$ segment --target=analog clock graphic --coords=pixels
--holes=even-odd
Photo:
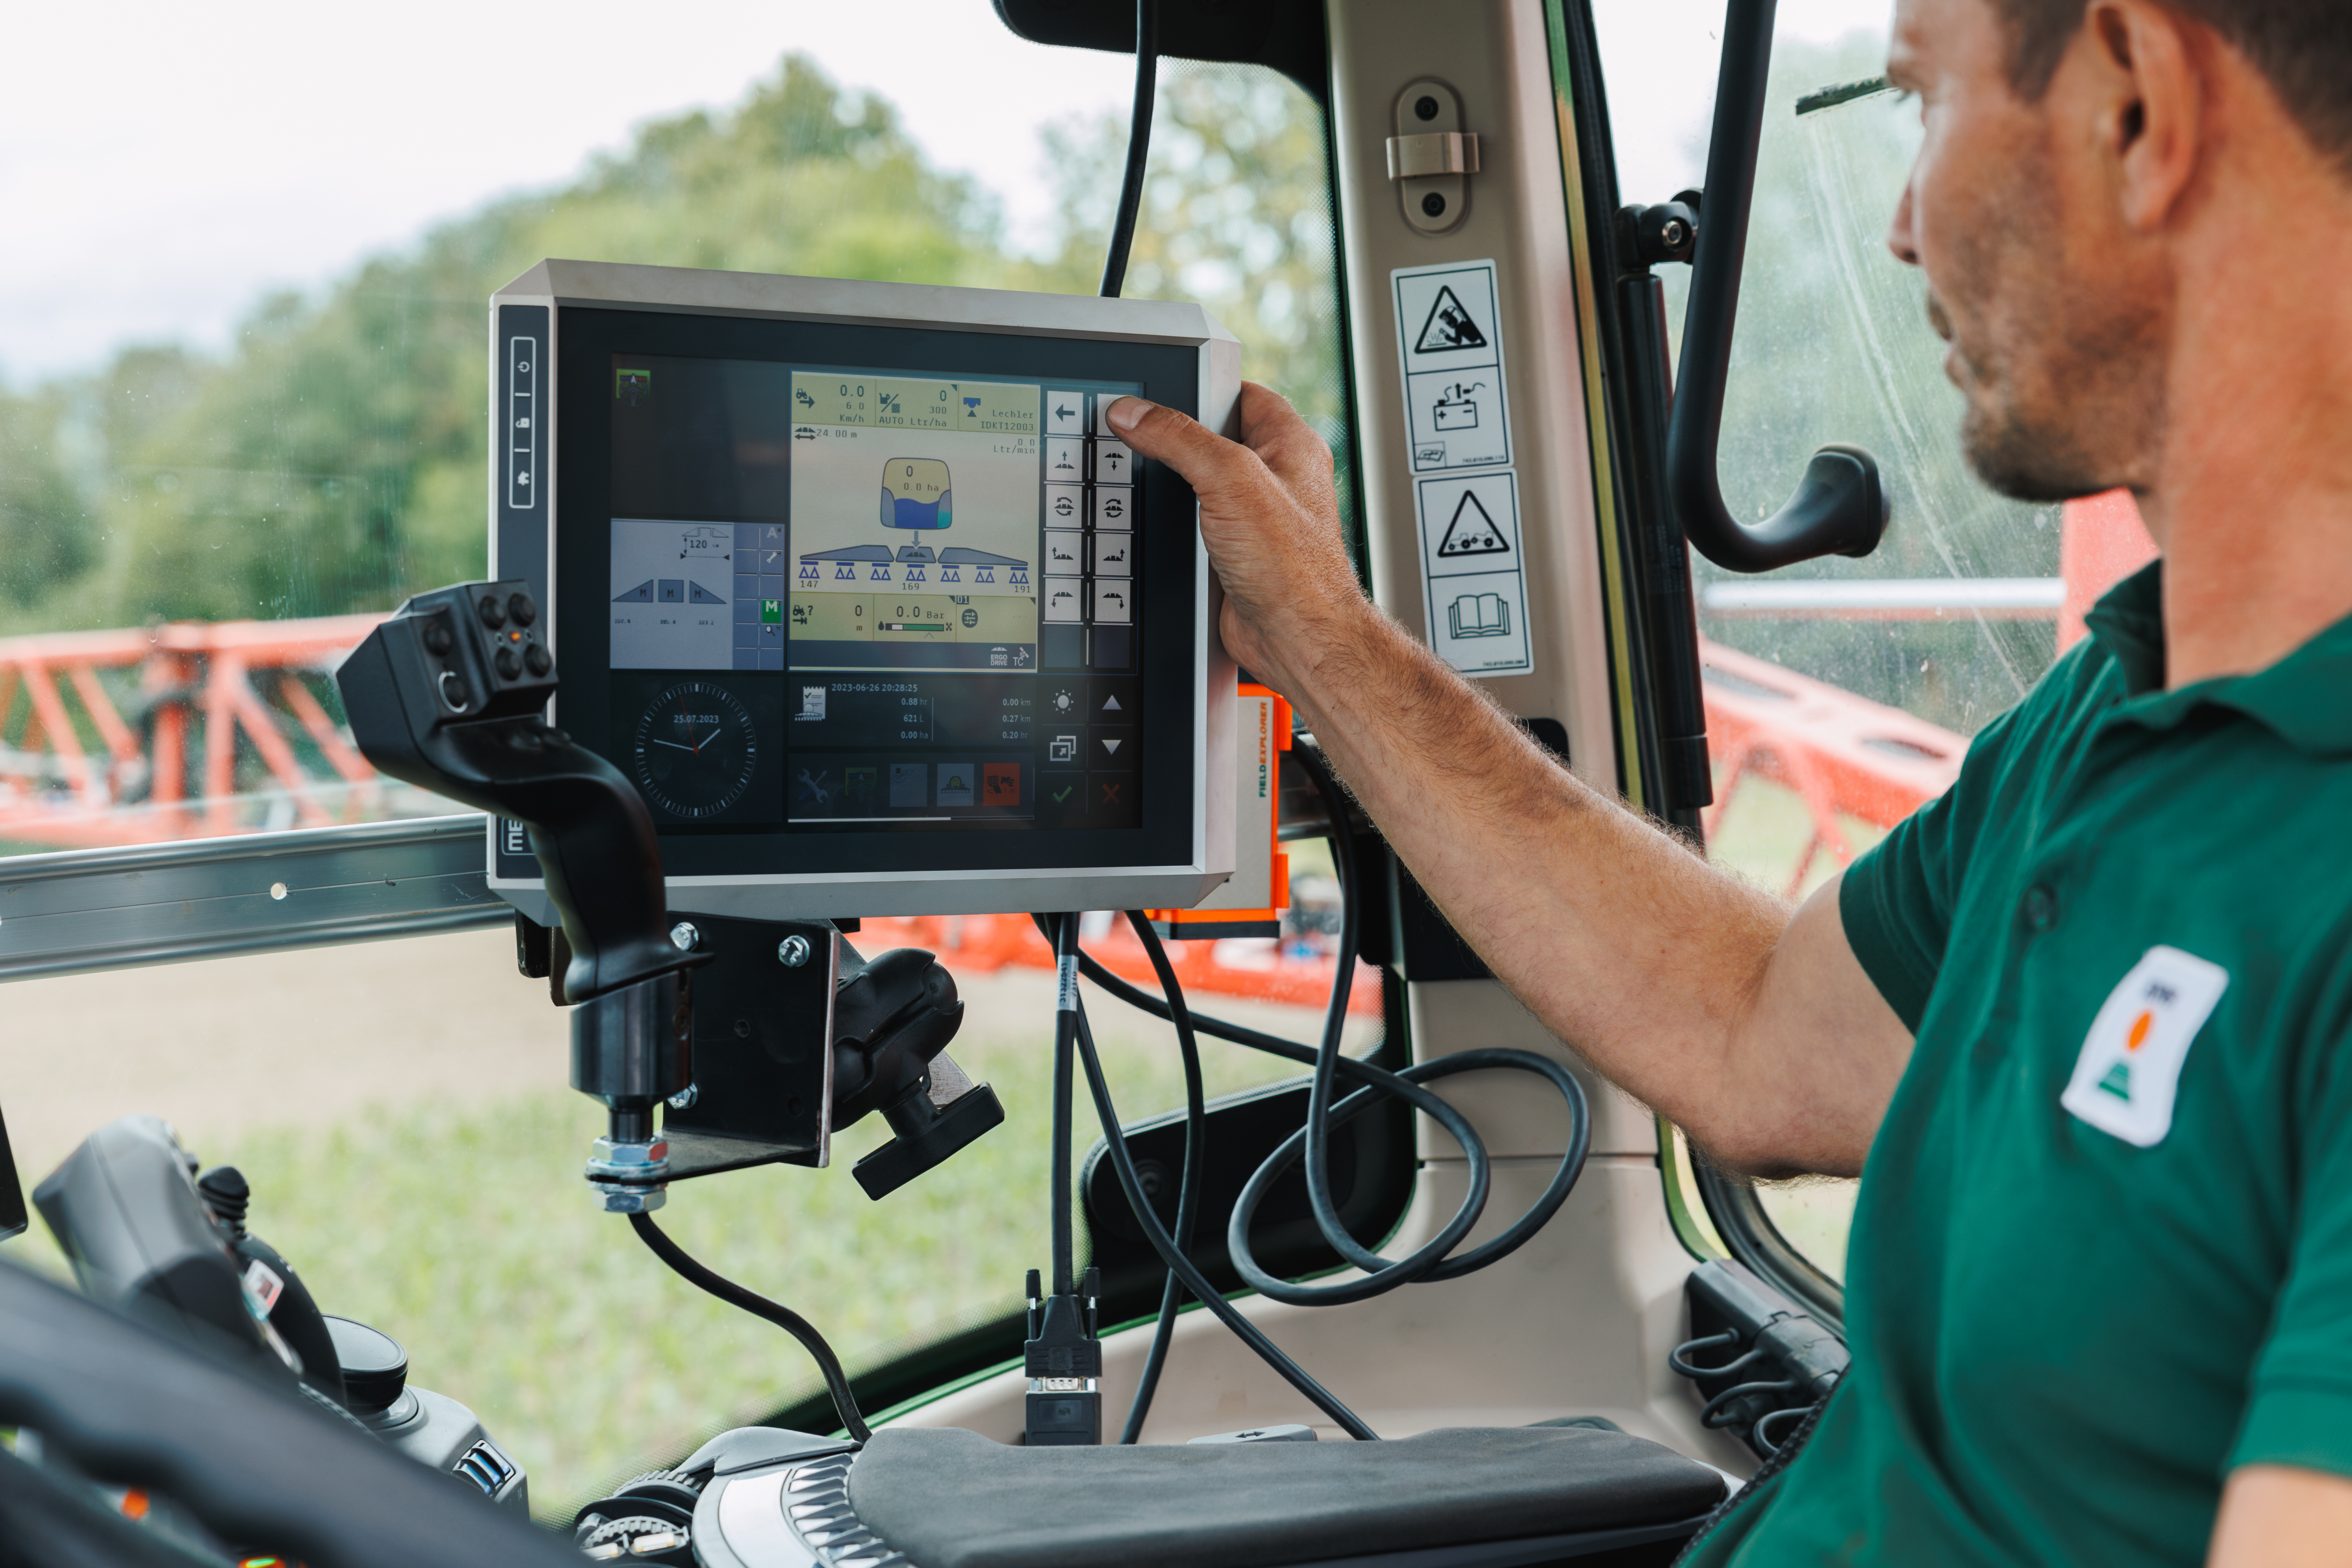
[[[638,721],[634,742],[633,779],[651,805],[675,816],[695,821],[713,817],[740,802],[752,781],[758,752],[751,715],[733,695],[713,683],[689,680],[668,687],[651,703]]]

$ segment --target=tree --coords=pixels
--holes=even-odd
[[[0,571],[0,630],[68,629],[176,619],[275,618],[390,607],[407,594],[483,570],[487,475],[485,309],[491,291],[546,256],[769,272],[1091,293],[1118,189],[1124,138],[1118,125],[1061,127],[1047,149],[1065,224],[1056,249],[1043,261],[1008,255],[995,206],[971,182],[930,168],[882,100],[845,91],[796,55],[728,114],[689,113],[643,127],[625,153],[599,159],[572,185],[495,203],[364,265],[314,300],[286,293],[262,300],[240,327],[232,356],[214,364],[171,347],[130,351],[100,375],[1,407],[0,546],[23,538]],[[1264,70],[1174,68],[1162,102],[1150,201],[1129,277],[1130,295],[1201,298],[1244,342],[1245,373],[1283,387],[1334,437],[1344,420],[1332,277],[1333,247],[1319,115],[1295,87]],[[98,455],[79,477],[55,459],[59,411],[88,410]]]

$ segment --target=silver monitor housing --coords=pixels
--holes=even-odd
[[[1232,433],[1239,391],[1239,343],[1196,304],[547,259],[493,294],[490,310],[490,575],[532,581],[546,609],[548,637],[562,678],[565,637],[555,572],[565,528],[557,460],[564,415],[557,395],[565,310],[578,308],[1115,342],[1188,350],[1197,368],[1196,409],[1209,428]],[[1189,713],[1146,714],[1150,723],[1190,726],[1191,813],[1185,851],[1171,863],[1103,867],[1041,865],[977,870],[887,864],[845,871],[672,875],[667,880],[675,910],[773,920],[1069,910],[1192,907],[1228,879],[1235,867],[1234,664],[1218,637],[1220,592],[1201,541],[1189,491],[1181,515],[1146,516],[1147,527],[1185,529],[1193,557]],[[544,924],[554,919],[520,824],[492,820],[488,831],[489,888]],[[922,834],[903,840],[919,862]]]

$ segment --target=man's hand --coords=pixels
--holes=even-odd
[[[1254,675],[1287,697],[1399,856],[1457,930],[1525,1005],[1607,1077],[1682,1126],[1722,1163],[1760,1174],[1858,1172],[1912,1043],[1845,943],[1833,882],[1797,911],[1706,866],[1681,845],[1561,769],[1485,696],[1372,606],[1359,588],[1339,529],[1328,450],[1280,396],[1246,384],[1239,405],[1244,443],[1230,442],[1179,414],[1129,397],[1113,404],[1108,421],[1137,451],[1178,471],[1199,497],[1202,533],[1227,595],[1222,626],[1227,647]]]
[[[1201,528],[1226,595],[1222,627],[1226,647],[1254,675],[1286,691],[1307,676],[1292,660],[1311,664],[1318,636],[1342,637],[1344,624],[1372,611],[1359,587],[1339,523],[1330,450],[1286,400],[1262,384],[1244,383],[1239,405],[1243,442],[1230,442],[1177,411],[1129,397],[1111,405],[1108,423],[1138,453],[1163,462],[1188,480],[1199,500]]]

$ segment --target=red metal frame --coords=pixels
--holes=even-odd
[[[0,839],[68,847],[121,845],[375,818],[386,810],[385,789],[303,679],[328,670],[383,618],[363,615],[278,622],[189,623],[0,639]],[[1786,886],[1793,896],[1824,852],[1844,866],[1853,857],[1848,821],[1888,828],[1953,783],[1968,747],[1968,738],[1761,659],[1703,641],[1704,691],[1717,800],[1702,822],[1711,837],[1742,784],[1759,777],[1790,788],[1802,801],[1812,828]],[[2062,538],[2061,650],[2082,635],[2082,614],[2101,592],[2156,553],[2128,495],[2120,492],[2066,504]],[[1272,942],[1177,942],[1170,952],[1187,989],[1318,1006],[1329,994],[1333,960]],[[1050,969],[1052,954],[1024,915],[870,921],[878,941],[952,954],[960,970],[984,973],[1009,964]],[[1122,923],[1089,948],[1123,978],[1151,987],[1155,977],[1141,947]],[[1374,1016],[1381,1008],[1378,972],[1365,965],[1354,988],[1351,1013]],[[135,700],[136,722],[123,717],[122,701]]]
[[[0,838],[66,847],[111,846],[232,834],[268,826],[273,814],[311,826],[380,816],[383,787],[301,678],[328,670],[383,618],[362,615],[276,622],[173,623],[148,628],[40,635],[0,639]],[[308,767],[293,743],[296,735],[308,739],[326,765],[323,775]],[[29,700],[18,727],[15,698],[20,689]],[[191,760],[200,751],[201,767],[191,780]]]

